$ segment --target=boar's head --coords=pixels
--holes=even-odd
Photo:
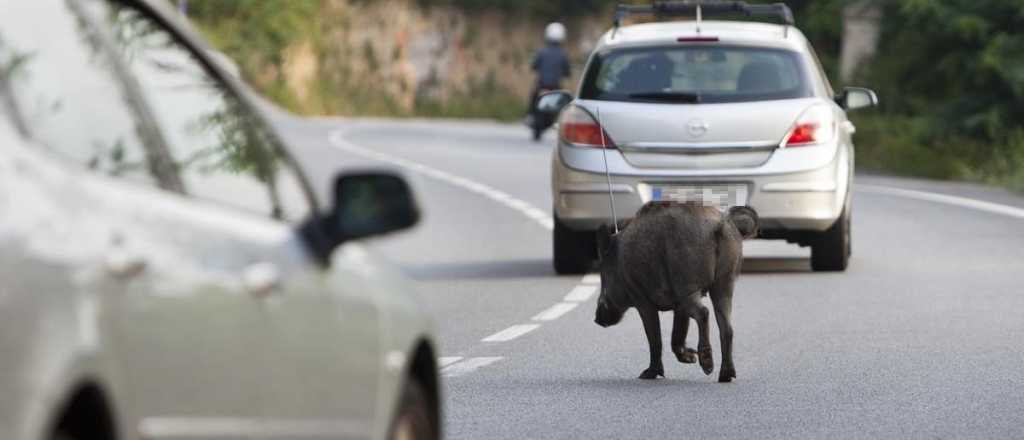
[[[607,226],[602,226],[597,233],[599,264],[601,279],[601,289],[595,316],[595,323],[603,327],[609,327],[620,322],[629,307],[629,299],[625,291],[619,268],[619,235],[611,232]]]

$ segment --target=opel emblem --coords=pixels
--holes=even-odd
[[[691,120],[687,123],[687,131],[692,137],[697,138],[704,136],[708,132],[709,128],[709,124],[701,119],[696,118]]]

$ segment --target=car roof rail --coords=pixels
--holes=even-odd
[[[791,9],[785,3],[761,4],[749,4],[743,1],[687,0],[682,1],[656,1],[649,5],[618,5],[616,9],[612,39],[625,19],[635,15],[653,15],[656,19],[675,17],[694,17],[697,22],[697,32],[700,33],[700,24],[704,16],[727,16],[770,17],[778,19],[786,26],[784,32],[788,38],[788,28],[796,23]]]

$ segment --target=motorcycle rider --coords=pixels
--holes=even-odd
[[[538,116],[534,111],[539,94],[545,91],[560,89],[562,81],[570,76],[570,65],[568,55],[563,46],[567,32],[565,26],[557,22],[552,22],[545,29],[546,46],[537,52],[532,62],[531,67],[536,74],[537,80],[530,98],[527,124],[535,128],[535,140],[540,137],[536,125]]]

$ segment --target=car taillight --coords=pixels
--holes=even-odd
[[[834,116],[830,108],[823,105],[818,105],[809,108],[798,118],[793,127],[787,135],[783,143],[783,147],[793,147],[817,145],[829,142],[834,138],[836,130],[836,124]]]
[[[602,128],[590,113],[577,106],[571,106],[563,112],[559,121],[559,125],[560,135],[563,141],[576,146],[600,148],[615,148],[614,142]]]

